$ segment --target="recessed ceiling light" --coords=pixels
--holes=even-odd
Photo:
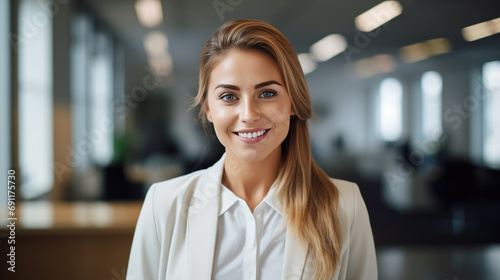
[[[317,68],[317,64],[315,60],[312,58],[311,54],[307,53],[300,53],[302,54],[298,54],[298,58],[304,73],[304,75],[306,75],[312,72]]]
[[[152,57],[161,55],[162,54],[167,52],[168,48],[168,40],[165,34],[159,31],[153,31],[149,33],[148,33],[144,39],[144,40],[143,44],[147,54]]]
[[[438,55],[450,52],[451,50],[451,45],[450,41],[446,38],[437,38],[418,43],[402,47],[400,50],[400,55],[403,60],[408,63],[412,63],[420,61]]]
[[[311,46],[310,53],[314,56],[315,60],[322,62],[326,61],[330,59],[340,53],[344,51],[347,47],[347,42],[343,35],[337,34],[332,34],[325,37]]]
[[[396,17],[402,13],[402,8],[401,4],[397,1],[385,1],[363,13],[355,18],[355,24],[357,28],[361,31],[365,32],[369,32],[374,30],[389,21]]]
[[[483,22],[466,27],[462,29],[462,35],[465,40],[469,41],[473,41],[490,36],[495,34],[500,33],[500,17],[495,19]]]
[[[162,6],[160,0],[138,0],[135,4],[135,8],[139,22],[146,27],[153,27],[157,26],[161,23],[163,19]]]

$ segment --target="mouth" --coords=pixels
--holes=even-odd
[[[232,133],[242,138],[249,139],[259,138],[262,136],[266,135],[267,133],[270,129],[264,129],[260,130],[244,132],[234,132]]]

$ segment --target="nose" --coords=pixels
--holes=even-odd
[[[248,98],[245,98],[243,102],[241,104],[240,116],[240,120],[244,122],[250,123],[260,119],[260,111],[256,102]]]

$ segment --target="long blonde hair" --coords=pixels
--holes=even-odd
[[[341,243],[341,232],[337,214],[339,195],[337,188],[330,179],[320,168],[312,158],[309,135],[307,127],[307,120],[312,117],[310,96],[302,69],[292,46],[285,36],[272,26],[264,22],[255,20],[235,20],[226,23],[210,36],[202,50],[200,62],[199,90],[192,107],[200,105],[199,116],[205,127],[207,124],[206,115],[208,87],[211,71],[229,49],[255,50],[260,51],[272,57],[278,65],[285,81],[285,85],[289,93],[292,107],[297,117],[291,120],[289,133],[282,145],[283,165],[278,176],[277,195],[287,219],[287,228],[295,231],[300,241],[308,247],[316,268],[315,279],[328,279],[332,277],[340,259]]]

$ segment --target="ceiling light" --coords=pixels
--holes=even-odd
[[[311,55],[307,53],[302,53],[297,55],[301,66],[304,73],[304,75],[306,75],[312,72],[317,68],[317,64],[316,61],[314,61]]]
[[[355,24],[357,28],[361,31],[366,32],[370,32],[396,17],[402,13],[402,8],[401,4],[397,1],[385,1],[363,13],[355,18]]]
[[[386,73],[393,72],[396,68],[397,65],[396,60],[393,55],[387,54],[380,54],[372,57],[372,63],[374,68],[377,72],[378,73]]]
[[[332,34],[325,37],[311,46],[310,53],[314,56],[315,60],[322,62],[326,61],[330,59],[340,53],[344,51],[347,47],[347,42],[343,35],[337,34]]]
[[[135,4],[135,8],[139,22],[146,27],[153,27],[157,26],[161,23],[163,19],[162,8],[161,2],[158,0],[138,0]]]
[[[402,47],[400,50],[400,55],[403,60],[408,63],[416,62],[438,55],[450,52],[451,48],[451,44],[448,39],[444,38],[437,38],[414,44]]]
[[[158,56],[167,52],[168,48],[168,40],[166,36],[166,35],[161,32],[157,31],[153,31],[145,36],[143,44],[147,54],[152,57],[157,56]]]
[[[425,42],[428,47],[429,52],[430,56],[434,56],[447,53],[451,50],[451,44],[448,39],[444,38],[439,38],[435,39],[432,39]]]
[[[362,78],[366,78],[382,73],[386,73],[393,72],[396,68],[397,64],[395,59],[392,55],[388,54],[380,54],[369,58],[365,58],[358,61],[354,64],[354,69],[357,75]]]
[[[500,33],[500,18],[495,18],[497,19],[490,20],[466,27],[462,29],[462,35],[466,41],[473,41],[490,36],[495,34]]]
[[[162,54],[162,55],[154,57],[149,57],[148,62],[149,65],[152,71],[156,76],[161,77],[166,77],[168,76],[172,73],[173,69],[173,65],[171,56],[167,53]]]

